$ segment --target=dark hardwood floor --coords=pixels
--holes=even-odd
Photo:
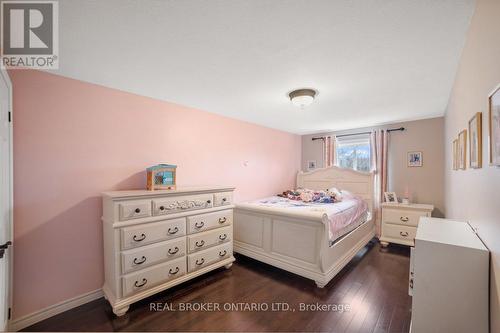
[[[409,332],[411,298],[407,295],[409,260],[409,248],[393,246],[383,251],[376,242],[368,244],[324,289],[317,288],[314,282],[242,256],[237,256],[237,261],[230,270],[220,269],[134,304],[125,316],[118,318],[113,315],[110,307],[104,299],[94,301],[43,321],[24,330],[29,331],[254,331],[312,331],[335,332]],[[225,303],[248,303],[267,304],[269,311],[246,311],[239,309],[224,312]],[[350,306],[349,311],[300,311],[300,303],[309,304]],[[182,304],[219,304],[221,311],[179,311]],[[150,303],[171,303],[177,311],[150,311]],[[281,302],[290,305],[289,311],[271,311],[272,304]]]

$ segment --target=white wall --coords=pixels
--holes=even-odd
[[[442,217],[444,210],[444,148],[443,144],[444,136],[444,117],[434,118],[369,128],[353,129],[353,130],[302,136],[302,169],[307,170],[307,160],[316,160],[319,167],[323,167],[322,156],[322,141],[311,141],[312,137],[330,134],[343,134],[370,131],[376,128],[391,128],[406,127],[405,132],[391,132],[390,137],[388,160],[388,191],[394,191],[400,196],[404,194],[406,187],[409,191],[412,202],[435,204],[436,208],[432,216]],[[408,151],[423,151],[423,167],[407,167],[407,155]]]
[[[445,118],[445,136],[446,158],[445,181],[446,200],[445,205],[447,217],[470,221],[477,228],[480,236],[491,251],[491,279],[490,300],[491,332],[500,332],[500,169],[488,165],[488,95],[500,81],[500,0],[478,0],[476,10],[472,19],[453,88]],[[469,119],[477,112],[483,112],[483,168],[478,170],[470,169],[463,171],[452,171],[452,141],[462,129],[467,129]]]

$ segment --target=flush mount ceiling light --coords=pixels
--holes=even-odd
[[[316,95],[317,94],[315,90],[311,89],[299,89],[293,91],[289,93],[289,97],[292,103],[302,109],[309,105],[313,102]]]

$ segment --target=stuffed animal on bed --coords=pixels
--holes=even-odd
[[[325,203],[333,203],[338,202],[342,200],[342,193],[335,188],[331,188],[325,191],[316,191],[308,189],[302,189],[300,188],[295,190],[290,190],[284,191],[282,194],[278,194],[278,196],[290,199],[291,200],[299,200],[304,202]]]

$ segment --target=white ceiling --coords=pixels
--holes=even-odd
[[[474,0],[306,0],[200,1],[64,0],[60,2],[60,75],[66,76],[196,108],[299,134],[359,127],[399,121],[439,116],[444,114],[474,4]],[[304,111],[294,107],[287,98],[288,91],[303,87],[312,87],[320,92],[314,103]]]

